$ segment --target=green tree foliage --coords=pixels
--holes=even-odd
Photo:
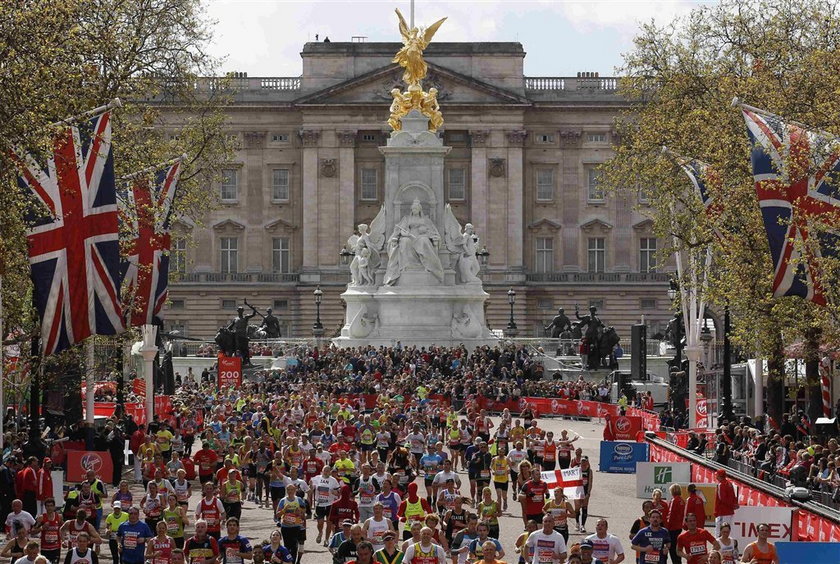
[[[604,182],[615,190],[643,190],[650,200],[649,212],[658,235],[668,242],[676,239],[678,247],[712,245],[715,263],[705,291],[712,305],[731,304],[735,342],[769,360],[768,412],[778,420],[781,413],[785,345],[816,334],[829,341],[838,339],[840,298],[831,293],[829,307],[821,308],[797,298],[772,298],[771,291],[773,271],[749,162],[750,149],[741,112],[730,104],[736,95],[746,103],[840,136],[840,12],[835,2],[820,0],[765,0],[756,2],[736,1],[698,9],[666,26],[644,25],[625,59],[621,89],[625,95],[640,102],[619,119],[621,141],[614,156],[604,167]],[[661,149],[666,145],[672,152],[709,163],[721,178],[709,184],[714,198],[723,204],[723,214],[715,220],[706,215],[686,176]],[[839,218],[831,216],[814,229],[837,229]],[[826,274],[837,266],[826,263],[821,266]],[[724,235],[718,239],[712,234],[715,227]],[[824,275],[823,282],[830,286],[833,278]],[[665,256],[674,249],[663,249]]]
[[[176,212],[200,221],[205,210],[212,207],[215,199],[208,187],[232,153],[231,141],[223,131],[225,123],[223,109],[227,101],[220,89],[209,93],[196,88],[197,77],[213,75],[217,62],[205,52],[212,34],[199,0],[14,0],[0,4],[0,195],[0,263],[5,266],[4,303],[8,327],[34,328],[23,221],[24,202],[16,182],[17,171],[7,154],[15,147],[43,157],[48,151],[55,122],[102,105],[119,96],[124,106],[113,113],[113,149],[117,178],[184,154],[188,154],[175,206]]]

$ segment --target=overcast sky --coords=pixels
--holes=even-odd
[[[526,51],[525,72],[527,76],[573,76],[579,71],[598,71],[603,76],[613,75],[622,62],[622,54],[630,49],[639,23],[654,20],[665,23],[701,4],[710,3],[693,0],[632,1],[628,0],[569,1],[529,0],[490,1],[460,0],[437,1],[415,0],[415,23],[424,26],[446,16],[447,20],[435,36],[436,41],[519,41]],[[394,8],[399,7],[408,20],[410,0],[376,1],[329,0],[204,0],[209,17],[216,21],[212,55],[223,57],[222,72],[243,71],[252,76],[298,76],[301,72],[300,52],[304,43],[329,36],[332,41],[350,41],[352,36],[366,36],[368,41],[399,41],[399,36]]]

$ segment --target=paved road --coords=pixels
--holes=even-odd
[[[602,436],[603,425],[596,421],[575,421],[564,419],[544,419],[539,422],[540,426],[558,435],[561,428],[573,431],[582,437],[574,444],[583,448],[583,453],[589,456],[592,467],[595,471],[593,480],[594,488],[590,503],[590,511],[586,529],[593,533],[596,521],[601,517],[608,518],[610,532],[617,535],[621,540],[629,561],[630,554],[628,534],[631,524],[640,513],[641,501],[635,498],[635,475],[598,473],[599,446]],[[241,533],[254,543],[266,539],[275,528],[270,510],[256,505],[252,502],[246,502],[243,507]],[[504,561],[514,563],[519,560],[513,550],[516,539],[523,530],[519,503],[509,503],[509,511],[500,520],[500,541],[507,552]],[[315,521],[311,520],[308,527],[303,563],[330,564],[331,558],[327,549],[315,543],[317,532]],[[194,487],[190,507],[191,516],[199,500],[198,488]],[[572,526],[570,544],[581,540],[584,535],[576,533]],[[103,562],[111,562],[107,546],[102,547]],[[140,485],[131,487],[137,501],[142,495]],[[462,490],[468,494],[469,483],[464,473]],[[421,482],[420,493],[424,490]]]

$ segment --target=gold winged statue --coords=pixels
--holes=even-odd
[[[408,86],[417,85],[424,79],[427,73],[427,65],[423,58],[423,50],[427,47],[437,30],[447,18],[443,18],[426,28],[409,27],[400,11],[396,9],[396,13],[399,19],[399,28],[404,45],[397,53],[392,62],[397,63],[404,68],[403,80]]]
[[[394,131],[399,131],[401,127],[401,118],[408,114],[412,109],[416,109],[429,118],[429,130],[433,132],[440,128],[444,122],[437,99],[437,90],[433,88],[427,93],[422,89],[421,82],[426,76],[428,68],[423,58],[423,51],[428,45],[438,29],[447,18],[443,18],[426,28],[409,27],[400,11],[396,9],[399,20],[399,27],[404,46],[398,51],[392,62],[397,63],[405,69],[403,79],[408,87],[404,93],[395,87],[391,92],[393,98],[388,123]]]

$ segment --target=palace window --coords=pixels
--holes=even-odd
[[[238,239],[235,237],[220,237],[220,272],[226,274],[238,272]]]
[[[605,261],[606,255],[605,238],[601,237],[588,238],[588,272],[593,273],[601,273],[605,272]]]

